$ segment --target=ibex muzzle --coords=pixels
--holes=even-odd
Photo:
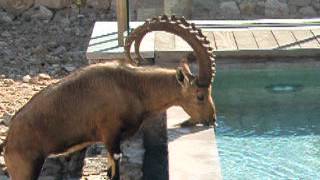
[[[136,67],[126,64],[115,62],[89,66],[73,73],[56,84],[49,86],[37,94],[23,107],[12,118],[6,141],[5,152],[5,160],[9,174],[12,180],[33,180],[37,179],[44,161],[49,154],[59,154],[70,150],[75,151],[97,142],[104,143],[109,152],[108,161],[112,167],[110,173],[113,179],[119,179],[118,163],[120,151],[120,143],[123,138],[130,136],[137,131],[144,119],[163,111],[173,105],[181,105],[195,122],[214,122],[216,117],[214,105],[211,96],[211,83],[214,72],[214,59],[208,42],[199,29],[189,24],[181,18],[163,16],[154,19],[137,28],[127,40],[125,49],[129,60],[131,60],[129,51],[132,42],[136,41],[136,49],[139,50],[139,44],[146,33],[157,30],[166,31],[179,35],[183,38],[194,48],[199,67],[199,72],[197,76],[191,73],[185,59],[183,59],[180,67],[176,70],[150,67]]]

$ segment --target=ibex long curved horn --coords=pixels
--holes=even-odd
[[[154,31],[165,31],[179,36],[185,40],[193,49],[198,62],[199,70],[198,85],[202,87],[209,87],[215,75],[215,59],[213,53],[213,48],[210,47],[210,43],[207,39],[202,33],[200,29],[195,27],[195,24],[190,24],[183,18],[179,18],[175,16],[171,16],[171,18],[169,18],[165,15],[159,17],[148,20],[142,25],[135,29],[126,40],[124,48],[126,56],[131,62],[138,63],[144,60],[139,51],[140,45],[143,38],[147,33]],[[133,60],[130,53],[131,46],[134,41],[135,43],[135,52],[138,58]]]

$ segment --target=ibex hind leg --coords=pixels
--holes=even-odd
[[[5,156],[5,160],[8,172],[11,180],[37,180],[41,172],[42,167],[45,159],[41,157],[42,158],[36,158],[32,157],[33,159],[29,157],[23,157],[23,153],[17,153],[13,154],[6,154]]]

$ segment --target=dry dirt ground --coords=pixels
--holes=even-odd
[[[38,9],[33,9],[25,13],[18,17],[14,17],[0,9],[0,144],[5,137],[12,115],[22,107],[31,97],[49,84],[56,82],[77,68],[87,65],[87,61],[85,57],[85,53],[92,29],[95,21],[104,20],[115,20],[115,14],[113,9],[107,12],[90,9],[82,9],[81,15],[76,8],[55,11],[51,10],[41,11]],[[51,164],[47,162],[48,169],[54,169],[44,175],[46,179],[70,179],[74,176],[79,177],[79,167],[81,170],[81,164],[77,163],[77,159],[83,158],[85,151],[77,155],[59,159],[51,159]],[[106,176],[96,176],[100,174],[99,169],[102,165],[97,162],[84,172],[85,177],[94,176],[90,179],[106,179]],[[3,171],[0,171],[0,179],[6,179]],[[4,165],[2,154],[0,157],[0,165]],[[106,160],[100,158],[101,162],[106,162]],[[94,153],[95,149],[93,148],[90,153]],[[90,167],[90,158],[88,162]]]

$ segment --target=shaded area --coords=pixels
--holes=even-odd
[[[167,137],[167,133],[166,122],[167,118],[166,113],[161,113],[160,115],[149,121],[144,124],[143,133],[144,131],[144,143],[145,151],[143,167],[143,180],[164,180],[169,179],[168,164],[168,156]]]

